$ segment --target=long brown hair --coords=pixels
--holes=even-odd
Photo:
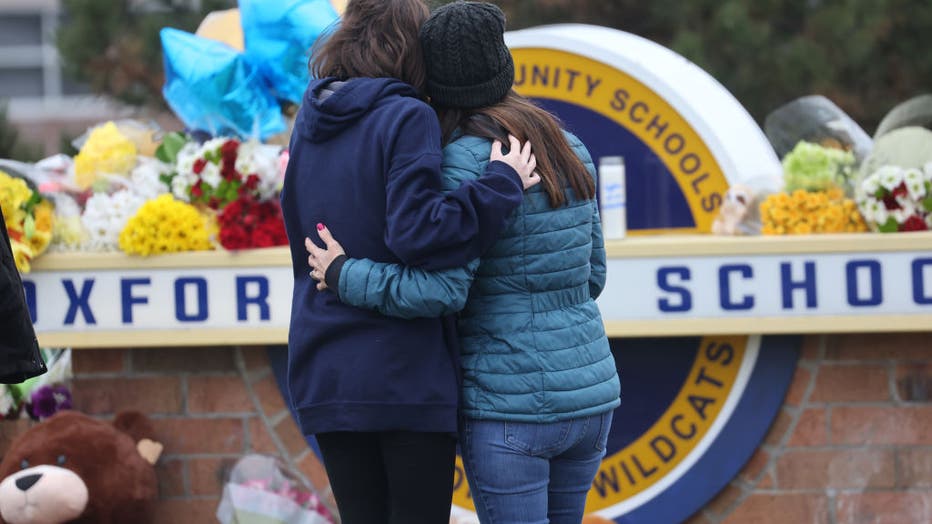
[[[317,78],[336,77],[342,80],[355,77],[387,77],[399,79],[415,87],[419,92],[423,92],[426,80],[426,73],[418,35],[421,26],[429,16],[429,7],[421,0],[349,0],[339,26],[332,34],[321,37],[315,44],[311,54],[310,67],[312,75]]]
[[[509,143],[507,135],[512,134],[522,142],[530,141],[537,160],[537,172],[541,175],[543,188],[548,194],[552,208],[558,208],[566,203],[565,187],[571,187],[577,198],[587,200],[595,198],[595,183],[585,167],[570,146],[556,117],[515,92],[511,90],[502,101],[495,105],[469,110],[436,107],[439,116],[444,144],[449,142],[457,128],[465,134]]]

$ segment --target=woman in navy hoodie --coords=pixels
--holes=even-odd
[[[451,319],[433,318],[403,320],[342,304],[333,294],[319,292],[307,271],[304,239],[323,222],[343,240],[347,248],[369,259],[431,269],[460,267],[490,247],[523,197],[523,190],[539,181],[531,152],[513,139],[508,156],[503,156],[498,143],[484,176],[445,196],[441,191],[441,135],[436,113],[421,99],[426,76],[417,32],[430,13],[420,0],[350,0],[339,28],[314,50],[311,66],[314,74],[295,124],[281,202],[294,265],[294,289],[289,337],[289,391],[303,435],[316,435],[344,524],[434,524],[448,520],[452,490],[458,398],[458,364]]]
[[[510,133],[535,143],[543,182],[527,193],[493,248],[465,267],[439,272],[366,260],[347,247],[348,259],[326,228],[319,233],[329,246],[326,251],[309,244],[309,263],[342,302],[403,318],[429,317],[459,312],[458,326],[462,368],[460,445],[471,496],[482,524],[577,524],[582,520],[586,498],[605,451],[614,408],[619,405],[619,378],[596,301],[606,282],[605,252],[595,194],[595,167],[583,143],[562,129],[554,117],[510,89],[514,75],[513,61],[503,39],[506,18],[495,5],[475,2],[456,2],[440,7],[422,27],[421,38],[426,60],[429,95],[440,116],[444,139],[444,187],[451,190],[480,177],[493,141]]]

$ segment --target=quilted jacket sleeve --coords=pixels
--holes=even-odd
[[[479,260],[475,260],[466,267],[432,272],[396,264],[380,263],[365,259],[348,259],[342,268],[339,280],[338,297],[346,304],[373,310],[385,315],[408,319],[423,317],[437,317],[456,313],[464,308]]]

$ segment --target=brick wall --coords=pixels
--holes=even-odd
[[[715,499],[690,520],[690,524],[907,524],[932,521],[932,333],[925,334],[817,336],[807,337],[792,385],[763,445],[740,473]],[[157,519],[159,523],[213,523],[225,472],[236,459],[248,451],[276,454],[284,459],[322,491],[329,494],[327,479],[319,462],[305,444],[279,394],[263,348],[196,348],[188,349],[100,350],[74,352],[76,408],[105,418],[122,409],[137,409],[150,413],[167,448],[159,466],[162,502]],[[11,437],[29,426],[20,421],[0,423],[0,455]]]
[[[329,495],[329,484],[320,462],[306,444],[283,401],[271,372],[265,348],[187,348],[183,349],[98,350],[77,350],[73,352],[74,380],[72,389],[76,408],[91,415],[109,418],[116,412],[129,409],[144,411],[154,420],[159,440],[166,446],[158,467],[161,501],[156,519],[158,523],[216,523],[214,515],[219,502],[225,475],[238,458],[249,452],[272,454],[280,457],[325,495]]]
[[[741,472],[711,503],[691,519],[689,524],[907,524],[932,522],[932,334],[806,336],[801,358],[781,412],[775,420],[763,444]]]

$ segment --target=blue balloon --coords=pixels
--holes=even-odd
[[[273,94],[281,100],[300,104],[309,81],[308,62],[311,48],[315,41],[338,21],[339,17],[329,0],[240,0],[239,4],[245,43],[246,55],[250,62],[261,69],[264,78]]]
[[[161,32],[166,81],[163,91],[163,96],[175,113],[189,129],[206,131],[216,136],[233,134],[242,138],[266,138],[285,131],[286,127],[280,106],[274,97],[265,87],[259,70],[246,60],[242,54],[225,44],[172,28],[165,28]]]

